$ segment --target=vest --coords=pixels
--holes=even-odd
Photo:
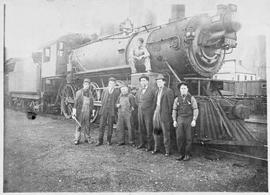
[[[108,93],[107,101],[105,103],[104,108],[109,108],[114,107],[113,96],[113,91],[110,95],[110,93]]]
[[[191,101],[191,95],[189,94],[188,93],[184,100],[181,95],[178,96],[178,100],[177,109],[178,116],[186,117],[191,116],[193,115],[193,111]]]

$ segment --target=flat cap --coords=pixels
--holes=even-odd
[[[178,89],[180,89],[181,86],[184,85],[188,86],[188,84],[184,81],[180,82],[177,86]]]
[[[117,80],[113,77],[111,77],[107,80],[111,81],[115,81]]]
[[[157,80],[161,80],[165,81],[166,80],[164,76],[165,75],[159,74],[157,78],[155,79]]]
[[[91,79],[85,78],[83,82],[88,82],[90,84],[91,81],[89,80]]]
[[[130,88],[132,89],[130,90],[136,90],[138,89],[134,86]]]
[[[147,75],[143,74],[142,74],[139,79],[140,82],[142,78],[144,78],[149,81],[149,77]]]

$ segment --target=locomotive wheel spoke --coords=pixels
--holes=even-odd
[[[74,102],[75,94],[73,87],[70,85],[66,85],[62,91],[61,104],[61,111],[64,115],[67,118],[71,118],[72,110]]]

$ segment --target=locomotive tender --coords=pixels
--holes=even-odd
[[[131,34],[118,33],[90,41],[79,35],[65,36],[43,47],[41,52],[33,53],[34,62],[40,65],[40,88],[36,91],[40,98],[21,98],[15,95],[10,87],[9,90],[15,100],[21,104],[29,104],[34,109],[44,112],[60,111],[66,118],[70,118],[76,90],[81,86],[82,80],[86,77],[92,80],[91,86],[95,99],[95,110],[99,110],[101,92],[110,76],[116,77],[119,83],[126,80],[133,86],[139,86],[138,79],[143,71],[143,65],[137,68],[138,72],[133,74],[128,61],[132,50],[135,46],[138,38],[143,38],[146,47],[150,54],[152,73],[146,73],[150,78],[150,83],[153,84],[156,76],[161,73],[167,77],[167,85],[175,90],[176,83],[185,80],[189,82],[192,95],[196,96],[200,110],[200,116],[195,132],[194,139],[200,142],[208,142],[230,144],[254,144],[255,139],[247,130],[243,120],[247,115],[247,109],[242,105],[235,102],[229,101],[221,96],[219,89],[222,83],[212,80],[211,77],[218,72],[222,65],[225,55],[235,48],[237,38],[236,33],[241,27],[235,16],[238,8],[232,4],[227,5],[218,5],[216,16],[205,14],[173,20],[166,24],[153,27],[147,25],[137,28]],[[98,111],[96,115],[91,121],[97,120]]]

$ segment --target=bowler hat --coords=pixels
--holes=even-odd
[[[91,81],[89,80],[91,79],[85,78],[83,82],[88,82],[90,84]]]
[[[115,81],[117,80],[113,77],[111,77],[107,80],[111,81]]]
[[[166,80],[164,76],[162,74],[158,75],[159,76],[155,79],[157,80],[161,80],[165,81]]]
[[[187,83],[184,81],[180,82],[177,86],[177,87],[179,90],[182,85],[186,85],[187,87]]]
[[[144,78],[148,81],[149,81],[149,77],[147,75],[143,74],[142,74],[139,79],[140,82],[142,78]]]

